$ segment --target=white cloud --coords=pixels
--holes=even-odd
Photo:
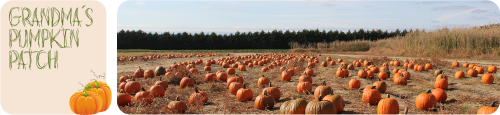
[[[212,7],[208,6],[204,6],[206,7],[200,7],[197,9],[210,9]]]
[[[478,8],[474,8],[476,9],[472,9],[458,13],[450,15],[442,16],[434,20],[435,21],[441,21],[454,17],[470,13],[473,13],[471,12],[477,9],[480,9]]]
[[[330,4],[322,4],[321,6],[329,7],[333,6],[337,6],[338,5]]]
[[[227,6],[218,6],[220,7],[216,7],[214,8],[221,9],[227,9],[238,10],[245,11],[247,10],[236,8],[237,7]]]
[[[143,2],[136,2],[135,5],[140,5],[138,6],[145,5],[145,3]]]

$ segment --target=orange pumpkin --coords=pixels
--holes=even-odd
[[[397,60],[393,62],[394,66],[400,66],[400,62]]]
[[[477,70],[478,74],[483,74],[484,72],[484,68],[482,67],[476,67],[475,69]]]
[[[262,94],[256,97],[255,102],[254,104],[257,109],[273,108],[275,103],[275,101],[272,96],[269,96],[266,90],[267,89],[264,89]]]
[[[457,71],[455,75],[455,78],[460,79],[465,77],[465,75],[463,71]]]
[[[478,71],[474,69],[469,69],[468,74],[469,76],[473,77],[477,77],[478,73]]]
[[[359,70],[358,75],[359,78],[367,78],[367,72],[363,70]]]
[[[384,72],[380,72],[378,75],[379,79],[386,80],[389,76],[388,72],[389,73],[390,72],[386,71]]]
[[[332,66],[336,64],[336,62],[334,61],[330,61],[330,65]]]
[[[227,72],[228,75],[234,75],[235,73],[235,69],[233,68],[228,68],[226,72]]]
[[[205,81],[210,82],[216,81],[217,79],[217,75],[214,73],[209,73],[205,75]]]
[[[190,75],[192,74],[188,74],[188,77],[183,77],[180,82],[180,87],[182,88],[186,87],[190,87],[194,86],[194,80],[190,78]]]
[[[246,67],[243,65],[239,65],[238,68],[238,70],[242,71],[246,71]]]
[[[105,82],[101,82],[96,80],[93,82],[89,82],[87,85],[91,86],[89,90],[89,88],[84,89],[88,91],[97,93],[100,96],[103,103],[102,104],[102,109],[98,112],[106,111],[109,107],[111,103],[112,97],[111,89],[109,87]]]
[[[188,108],[187,109],[187,104],[183,102],[178,100],[178,97],[176,97],[175,100],[170,102],[167,106],[167,112],[170,113],[174,113],[172,114],[179,113],[185,113],[185,112]]]
[[[229,92],[234,95],[236,95],[236,94],[239,89],[243,87],[243,84],[238,82],[238,78],[237,77],[235,82],[231,82],[229,86]]]
[[[154,85],[151,87],[150,88],[149,92],[150,91],[152,96],[155,97],[163,97],[165,93],[165,88],[163,88],[163,86],[158,85]]]
[[[441,103],[446,101],[447,97],[447,96],[446,92],[442,89],[441,88],[437,88],[433,90],[432,93],[436,98],[436,101]]]
[[[299,82],[308,82],[312,83],[312,77],[308,75],[305,73],[299,78]]]
[[[205,66],[204,69],[204,71],[211,71],[211,66]]]
[[[140,67],[139,65],[139,69],[138,69],[134,72],[134,76],[135,78],[144,77],[144,70],[140,68]]]
[[[258,80],[258,86],[260,87],[264,87],[269,84],[270,80],[263,75],[262,74],[262,78],[261,76]]]
[[[488,67],[488,72],[491,73],[496,73],[497,71],[497,67],[492,65]]]
[[[263,94],[267,92],[267,94],[268,94],[272,97],[273,97],[275,101],[278,101],[280,99],[281,95],[281,91],[276,87],[272,87],[271,82],[269,82],[269,86],[263,90],[262,94]]]
[[[345,76],[342,69],[338,69],[336,73],[336,76],[339,77],[344,77]]]
[[[433,68],[432,64],[431,63],[427,63],[425,66],[425,70],[428,70]]]
[[[297,86],[297,92],[303,94],[301,93],[308,94],[311,92],[312,92],[312,84],[309,82],[299,82]]]
[[[238,76],[232,77],[231,77],[227,80],[227,84],[225,84],[229,87],[230,86],[232,82],[236,82],[237,80],[235,79],[238,79],[238,82],[242,84],[243,84],[244,80],[243,77],[236,75]],[[237,90],[240,88],[236,89]]]
[[[292,74],[288,72],[288,68],[287,70],[282,72],[281,75],[281,79],[284,81],[290,81],[291,79]]]
[[[372,86],[371,88],[363,92],[362,97],[363,104],[364,103],[369,103],[370,105],[374,105],[378,104],[381,99],[381,95],[379,91],[375,89],[376,87],[377,86]]]
[[[407,85],[407,80],[403,77],[394,76],[394,81],[395,85]]]
[[[349,70],[345,69],[342,70],[344,74],[344,77],[348,77],[349,75]]]
[[[421,110],[430,110],[436,106],[437,99],[436,98],[432,93],[431,95],[431,90],[428,90],[426,93],[422,93],[418,95],[416,99],[416,103],[415,103],[417,108]]]
[[[216,76],[219,81],[223,81],[226,82],[227,80],[228,75],[224,72],[220,72],[216,74]]]
[[[135,94],[134,99],[135,103],[144,104],[148,104],[153,102],[153,98],[150,91],[147,91],[143,88],[141,88],[141,91]]]
[[[452,63],[452,67],[454,67],[452,68],[459,67],[459,62],[455,61]]]
[[[314,94],[315,99],[322,98],[324,98],[324,96],[321,96],[320,98],[319,94],[328,94],[332,93],[332,89],[331,87],[326,85],[326,81],[323,81],[323,84],[319,86],[315,89]]]
[[[77,92],[72,95],[69,102],[70,107],[72,111],[76,114],[95,114],[100,111],[101,111],[103,103],[103,102],[98,94],[94,92],[88,92],[85,90],[81,91],[83,92]]]
[[[125,106],[130,104],[131,102],[131,96],[127,94],[126,95],[123,89],[121,89],[119,93],[118,91],[117,98],[117,105],[120,106]]]
[[[366,71],[367,73],[367,79],[373,79],[374,77],[374,72],[373,72],[370,70]]]
[[[491,103],[490,106],[485,106],[479,109],[477,113],[478,115],[481,114],[491,114],[498,110],[498,107],[495,106],[498,101],[495,101]]]
[[[380,114],[395,114],[399,113],[399,105],[396,99],[392,98],[391,99],[389,94],[387,94],[387,98],[385,99],[381,99],[378,104],[377,109],[377,113]]]
[[[314,72],[311,68],[306,68],[306,70],[304,71],[307,75],[311,76],[315,73]]]
[[[137,83],[133,77],[131,80],[132,81],[128,81],[125,86],[124,89],[127,94],[135,94],[140,91],[141,85],[138,81]]]
[[[244,102],[249,101],[253,99],[253,93],[251,89],[247,89],[245,84],[242,86],[244,87],[238,90],[236,95],[237,99],[241,102]]]
[[[195,92],[190,95],[189,99],[189,103],[192,104],[202,104],[207,103],[208,99],[208,94],[206,92],[200,91],[195,87],[194,86]]]
[[[361,85],[360,81],[356,79],[351,79],[349,83],[349,87],[352,89],[359,89]]]
[[[147,69],[144,73],[144,77],[147,78],[154,78],[155,77],[154,72],[154,70],[150,69],[148,71]]]
[[[485,73],[484,75],[483,73],[482,80],[484,84],[489,84],[493,83],[494,79],[494,78],[491,74],[487,73]]]

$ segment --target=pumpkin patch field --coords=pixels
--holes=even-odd
[[[291,114],[433,114],[488,114],[497,109],[500,95],[500,76],[498,72],[498,62],[475,62],[468,60],[451,61],[425,57],[419,58],[386,57],[309,53],[214,53],[184,52],[153,52],[145,54],[131,54],[117,56],[117,82],[118,89],[117,100],[120,110],[127,114],[166,114],[175,113],[198,114],[278,114],[282,113]]]

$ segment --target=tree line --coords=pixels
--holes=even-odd
[[[301,31],[291,31],[287,30],[283,32],[282,30],[265,31],[247,32],[238,32],[227,34],[217,34],[213,32],[207,33],[202,32],[193,34],[185,32],[179,33],[169,33],[171,32],[157,33],[145,32],[141,30],[126,30],[122,30],[117,33],[117,45],[118,49],[141,49],[164,50],[200,49],[289,49],[290,47],[288,43],[293,42],[297,42],[301,44],[309,43],[341,41],[362,40],[374,40],[383,39],[396,36],[403,36],[412,31],[413,30],[407,31],[406,29],[402,31],[398,29],[394,31],[388,32],[387,30],[383,31],[379,29],[377,30],[372,29],[371,31],[362,29],[351,31],[350,30],[346,32],[335,30],[336,31],[314,30],[309,30],[305,29]]]

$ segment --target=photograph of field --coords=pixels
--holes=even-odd
[[[487,1],[267,1],[127,1],[120,6],[118,14],[117,43],[118,47],[117,58],[117,100],[120,110],[127,114],[334,114],[493,114],[498,108],[500,93],[500,75],[497,71],[500,65],[500,23],[493,22],[500,18],[499,8],[495,3]]]

